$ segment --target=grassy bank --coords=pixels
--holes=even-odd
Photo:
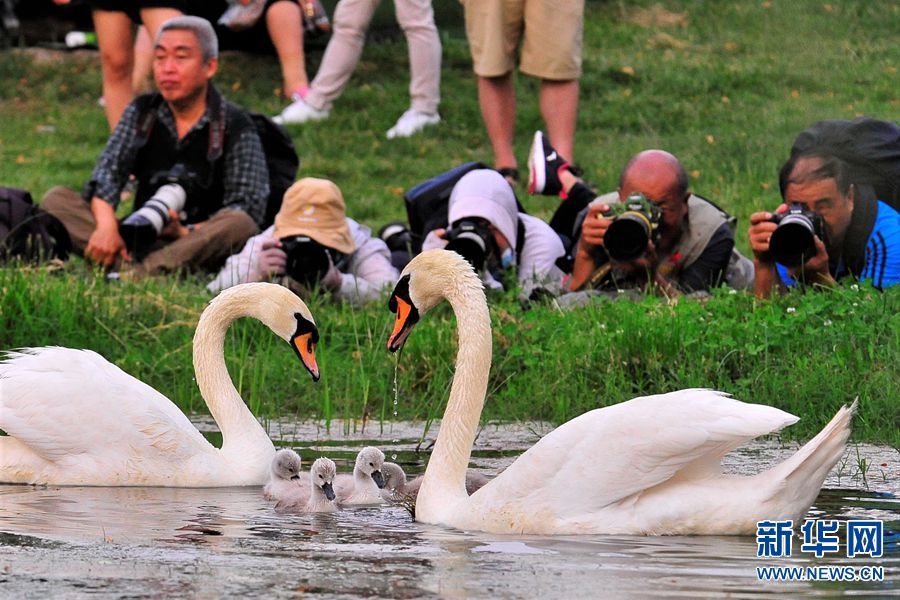
[[[711,387],[728,391],[740,399],[774,405],[803,417],[792,433],[805,438],[822,426],[840,405],[858,396],[862,407],[856,426],[856,439],[887,442],[900,447],[900,409],[897,368],[900,355],[900,289],[882,294],[863,287],[813,295],[793,295],[770,302],[759,302],[744,294],[719,293],[707,302],[684,302],[672,307],[653,297],[639,302],[603,301],[566,313],[551,304],[522,309],[511,295],[493,298],[494,361],[484,417],[499,420],[542,419],[562,422],[590,409],[642,395],[692,387]],[[316,352],[323,376],[315,385],[287,346],[258,323],[244,320],[231,329],[226,354],[233,381],[255,413],[262,415],[295,415],[300,418],[393,419],[431,419],[441,414],[452,375],[456,345],[454,320],[446,306],[420,323],[398,361],[384,349],[394,316],[380,303],[358,311],[314,297],[309,303],[323,337]],[[2,348],[50,344],[98,350],[121,368],[161,390],[188,411],[205,410],[192,378],[191,335],[207,296],[197,283],[168,279],[128,284],[36,270],[2,269],[0,275]],[[393,380],[397,368],[398,402],[394,405]]]
[[[690,173],[692,187],[739,216],[738,243],[746,251],[746,218],[753,210],[777,204],[777,170],[795,134],[816,120],[866,114],[896,120],[900,111],[898,88],[900,9],[895,2],[696,1],[587,2],[577,160],[601,190],[612,189],[624,160],[645,147],[663,147],[680,156]],[[830,294],[795,296],[760,304],[744,294],[719,294],[709,302],[667,306],[659,301],[605,303],[564,314],[548,305],[523,311],[511,297],[495,299],[495,354],[487,418],[566,420],[590,408],[649,393],[700,385],[728,390],[739,398],[776,405],[804,418],[793,430],[804,438],[821,426],[840,404],[861,397],[856,438],[900,444],[900,291],[882,294],[846,289]],[[401,193],[419,181],[466,160],[490,160],[490,148],[480,118],[468,48],[457,17],[443,21],[442,124],[412,139],[387,141],[383,134],[407,106],[408,67],[403,36],[382,38],[367,47],[352,82],[327,121],[290,128],[302,159],[301,174],[333,179],[343,188],[350,215],[374,227],[404,216]],[[69,272],[0,270],[0,348],[52,344],[95,349],[191,410],[203,410],[191,377],[190,340],[197,317],[208,297],[200,281],[166,279],[138,284],[111,285],[76,268]],[[356,311],[315,298],[310,302],[323,335],[319,353],[324,379],[315,386],[280,342],[256,323],[241,323],[232,330],[228,356],[232,376],[255,412],[306,417],[392,418],[394,361],[383,349],[391,318],[382,305]],[[0,142],[0,184],[28,188],[38,197],[55,184],[81,187],[107,137],[105,118],[97,105],[100,81],[97,53],[4,52],[0,56]],[[399,418],[427,418],[439,415],[452,372],[453,322],[445,309],[422,323],[399,361]],[[228,53],[216,81],[230,98],[271,115],[285,105],[276,93],[280,79],[275,57]],[[525,157],[533,130],[541,126],[535,81],[520,76],[517,155]],[[518,193],[529,211],[547,217],[555,206],[552,200]],[[308,57],[311,74],[322,58],[319,47]]]

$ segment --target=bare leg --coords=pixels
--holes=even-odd
[[[152,90],[152,85],[150,79],[152,69],[153,51],[153,43],[145,26],[139,26],[134,45],[134,62],[132,78],[132,86],[135,93],[139,94]]]
[[[103,95],[105,101],[106,115],[110,130],[114,129],[125,109],[134,96],[131,79],[133,66],[132,27],[131,21],[125,13],[109,11],[95,10],[92,14],[95,29],[97,33],[101,64]]]
[[[293,2],[284,1],[273,3],[266,14],[266,24],[270,37],[278,55],[281,66],[285,96],[289,100],[292,94],[300,88],[307,87],[309,83],[305,65],[305,58],[303,44],[303,29],[301,23],[301,15],[299,6]]]
[[[499,168],[508,167],[517,167],[517,162],[512,148],[516,115],[516,100],[512,72],[498,77],[478,77],[479,100],[482,114],[495,157],[495,166]]]
[[[578,80],[561,81],[542,80],[540,91],[540,108],[547,130],[550,142],[560,155],[570,161],[574,163],[574,140],[576,127],[579,87]]]
[[[168,19],[183,15],[179,10],[168,8],[148,8],[141,10],[140,14],[143,24],[146,28],[151,42],[151,49],[155,42],[157,34],[161,25]]]

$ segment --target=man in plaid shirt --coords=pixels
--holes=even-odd
[[[56,187],[47,193],[41,206],[64,222],[76,250],[92,262],[138,276],[177,271],[181,269],[214,269],[257,232],[263,221],[269,194],[268,171],[262,146],[251,117],[241,108],[224,100],[210,82],[218,66],[218,41],[208,20],[185,16],[171,19],[161,26],[154,49],[153,71],[159,93],[138,97],[129,105],[98,160],[83,196],[68,188]],[[137,181],[134,208],[139,208],[155,195],[174,188],[185,204],[179,211],[171,209],[173,202],[152,202],[149,206],[170,206],[165,224],[155,241],[140,248],[124,239],[114,212],[130,177]]]

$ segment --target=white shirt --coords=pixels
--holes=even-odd
[[[371,230],[347,217],[347,223],[357,248],[343,267],[341,275],[342,279],[340,288],[334,292],[335,297],[353,303],[360,303],[380,298],[386,288],[396,283],[399,273],[391,262],[391,254],[383,240],[371,237]],[[230,256],[218,274],[207,286],[210,291],[215,293],[232,286],[243,283],[261,281],[269,278],[258,266],[258,256],[264,242],[274,240],[274,225],[263,232],[249,239],[240,253]]]

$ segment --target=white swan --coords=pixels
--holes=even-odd
[[[381,469],[384,463],[384,455],[382,451],[374,446],[364,447],[358,454],[352,475],[337,475],[334,482],[335,491],[339,503],[343,506],[380,504],[383,500],[380,489],[385,485]]]
[[[424,477],[420,475],[411,480],[407,480],[407,475],[401,466],[392,462],[384,462],[381,470],[384,478],[384,487],[381,492],[384,499],[393,502],[402,502],[410,499],[414,500],[417,496]],[[490,480],[487,476],[469,469],[466,473],[466,492],[470,495],[482,487]]]
[[[264,485],[275,448],[232,384],[223,356],[226,331],[231,322],[242,316],[256,317],[289,343],[316,381],[319,374],[313,350],[319,334],[307,306],[294,294],[282,286],[260,283],[232,287],[211,301],[201,316],[193,340],[193,359],[198,387],[224,437],[221,451],[208,443],[183,413],[164,396],[91,351],[53,347],[33,348],[11,353],[0,364],[0,428],[9,435],[0,439],[0,483],[115,486],[126,485],[193,487]]]
[[[263,489],[263,497],[268,500],[277,500],[285,497],[301,486],[301,471],[302,461],[300,456],[293,449],[280,449],[275,454],[271,462],[269,478]]]
[[[332,460],[322,457],[315,460],[307,476],[308,486],[295,486],[276,498],[278,501],[275,507],[277,511],[332,512],[337,510],[333,481],[336,474],[336,465]]]
[[[470,497],[465,492],[465,474],[485,397],[491,360],[490,319],[481,283],[464,259],[443,249],[421,253],[407,265],[391,297],[389,306],[398,316],[387,347],[394,352],[401,347],[420,315],[446,297],[456,314],[459,343],[455,375],[435,446],[416,502],[417,521],[496,533],[572,534],[754,534],[758,520],[800,519],[811,506],[827,473],[843,453],[856,403],[840,409],[830,423],[790,459],[753,477],[726,476],[721,473],[720,457],[746,441],[796,422],[798,418],[772,407],[742,403],[716,391],[688,390],[640,398],[585,413],[547,434],[499,475]]]

